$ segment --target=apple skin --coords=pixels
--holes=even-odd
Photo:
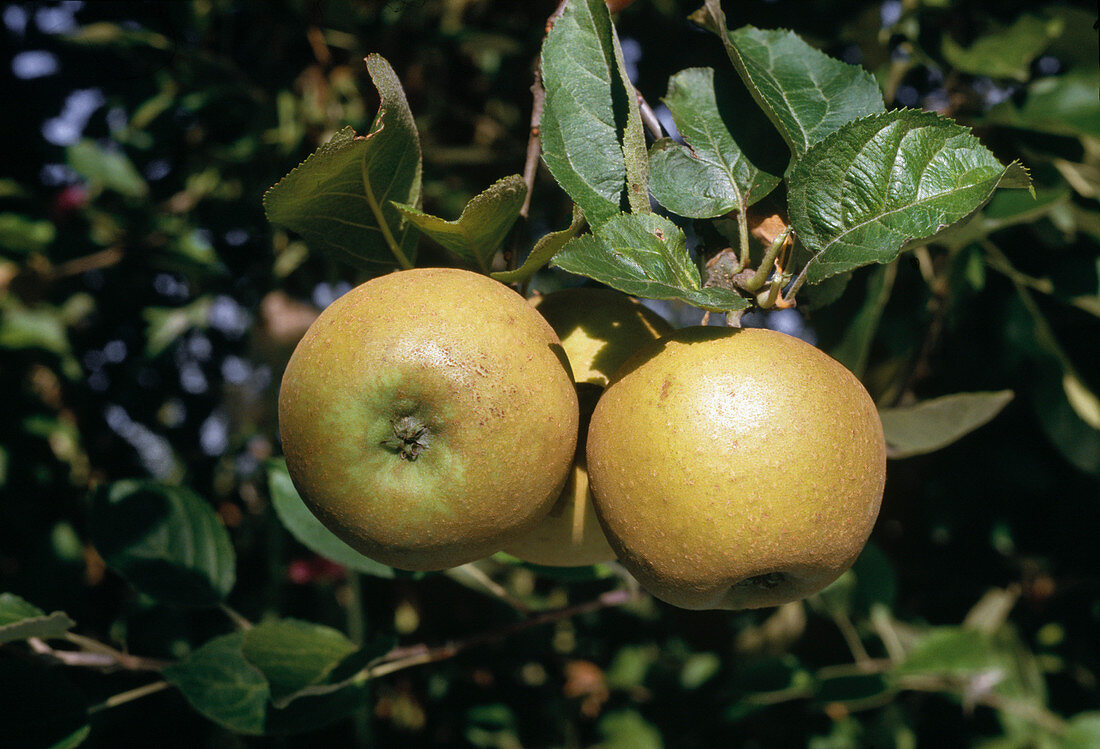
[[[876,406],[856,377],[834,359],[799,339],[769,330],[694,327],[681,329],[638,352],[616,375],[594,410],[587,439],[587,457],[592,491],[602,526],[621,563],[658,599],[686,609],[740,609],[773,606],[800,599],[822,589],[850,567],[864,546],[878,515],[885,479],[885,444]]]
[[[339,298],[320,315],[299,343],[287,365],[279,398],[279,422],[288,470],[305,503],[332,532],[366,556],[404,570],[435,570],[460,565],[497,552],[508,537],[524,532],[545,516],[559,495],[572,467],[578,430],[578,404],[568,363],[553,329],[520,295],[488,277],[462,270],[429,268],[396,272],[370,280]]]
[[[567,484],[551,510],[535,527],[505,547],[506,552],[527,562],[547,566],[582,566],[615,560],[616,556],[603,534],[596,516],[590,491],[584,448],[588,420],[599,397],[615,371],[639,349],[672,330],[666,321],[631,297],[613,290],[582,287],[557,291],[531,301],[560,337],[577,383],[581,426],[575,463]]]

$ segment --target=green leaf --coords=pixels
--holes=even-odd
[[[10,593],[1,593],[0,598],[0,644],[35,637],[45,639],[63,636],[76,623],[64,612],[54,612],[48,615],[20,597]]]
[[[243,634],[238,632],[213,639],[189,654],[179,662],[163,669],[162,675],[177,687],[192,706],[206,717],[234,731],[249,734],[260,734],[264,732],[270,692],[268,684],[262,672],[245,658],[242,650]]]
[[[1100,68],[1069,70],[1065,74],[1038,79],[1027,86],[1023,104],[1017,105],[1015,98],[1006,100],[990,109],[980,120],[982,124],[1007,126],[1020,129],[1073,137],[1087,136],[1100,139],[1100,105],[1095,94],[1100,87]]]
[[[469,201],[458,220],[448,221],[426,214],[411,206],[396,204],[397,208],[421,231],[429,236],[460,259],[485,271],[520,213],[527,191],[522,175],[511,175],[500,180]]]
[[[271,703],[271,689],[262,671],[244,656],[244,633],[235,632],[209,641],[177,663],[165,668],[162,673],[165,678],[179,688],[186,700],[199,712],[209,719],[235,732],[252,735],[298,733],[321,727],[341,718],[361,704],[364,697],[363,688],[356,686],[344,687],[333,693],[296,699],[282,710]]]
[[[881,674],[840,674],[830,675],[826,669],[822,671],[815,686],[815,698],[820,705],[836,703],[854,711],[883,704],[883,700],[896,691]]]
[[[170,308],[146,307],[141,312],[147,327],[145,353],[150,358],[155,358],[165,351],[183,334],[194,328],[204,327],[207,323],[212,302],[211,296],[204,295],[181,307]]]
[[[314,552],[354,571],[378,577],[393,578],[395,574],[392,568],[362,555],[328,530],[306,506],[295,488],[286,468],[285,459],[279,458],[268,462],[268,485],[273,507],[280,521],[295,539]]]
[[[966,47],[962,47],[948,34],[943,35],[941,50],[944,57],[953,67],[962,72],[996,78],[1009,78],[1024,82],[1030,78],[1030,65],[1062,32],[1063,20],[1025,13],[1017,18],[1011,25],[995,24]]]
[[[657,141],[651,149],[651,189],[655,198],[670,211],[686,217],[709,218],[751,205],[768,195],[779,184],[784,166],[782,144],[769,142],[776,132],[749,98],[744,86],[709,68],[688,68],[671,77],[664,100],[687,147],[668,139]]]
[[[269,686],[272,700],[277,705],[301,690],[324,680],[341,661],[356,650],[356,646],[339,631],[320,625],[292,619],[263,621],[244,633],[242,651],[245,658],[262,672]]]
[[[620,133],[626,128],[633,92],[625,89],[617,66],[614,32],[604,0],[571,0],[546,37],[541,56],[541,75],[546,94],[540,129],[543,161],[559,184],[583,211],[590,224],[594,227],[619,214],[627,198],[627,170]]]
[[[0,213],[0,248],[12,254],[24,254],[30,252],[43,253],[55,239],[56,229],[53,223],[47,220],[37,220],[21,215],[13,213]]]
[[[664,745],[660,731],[654,726],[643,718],[641,714],[631,709],[622,709],[606,713],[596,725],[603,739],[594,749],[661,749]]]
[[[683,663],[680,674],[680,684],[684,689],[693,690],[701,686],[712,678],[721,668],[721,659],[716,653],[705,652],[690,655]]]
[[[581,229],[585,223],[584,213],[574,204],[571,223],[566,229],[555,232],[550,232],[539,239],[521,267],[515,270],[490,273],[491,277],[503,283],[509,284],[525,282],[533,276],[538,270],[552,259]]]
[[[60,356],[70,355],[71,349],[66,330],[57,311],[42,305],[34,309],[27,309],[13,303],[4,305],[0,319],[0,347],[11,349],[41,349]]]
[[[1066,731],[1061,738],[1061,749],[1093,749],[1100,745],[1100,711],[1076,713],[1069,721]]]
[[[901,458],[933,452],[949,445],[992,420],[1015,397],[1011,390],[1004,391],[959,393],[924,401],[911,406],[879,409],[887,444],[888,457]]]
[[[1005,168],[966,128],[936,114],[914,110],[897,110],[851,122],[813,147],[789,170],[789,206],[791,222],[802,245],[814,255],[806,265],[807,281],[813,283],[866,264],[891,262],[910,243],[928,238],[983,206],[998,186],[1027,186],[1031,183],[1023,169],[1014,163]]]
[[[862,377],[865,372],[870,349],[884,309],[892,291],[897,270],[895,262],[873,270],[868,280],[866,297],[862,306],[845,330],[844,336],[838,345],[829,353],[853,372],[858,377]]]
[[[6,747],[65,749],[77,746],[89,735],[88,700],[81,690],[68,679],[63,670],[26,659],[5,657],[0,659],[0,722],[0,744]]]
[[[85,139],[67,148],[66,153],[68,164],[75,171],[87,179],[92,186],[112,190],[127,197],[142,198],[148,194],[148,185],[124,152],[102,148],[94,141]]]
[[[725,311],[748,308],[748,301],[734,291],[713,287],[703,289],[699,273],[686,250],[686,239],[681,229],[667,219],[655,214],[639,215],[621,214],[599,227],[595,233],[575,238],[554,258],[553,265],[573,273],[587,276],[629,295],[655,299],[678,299],[708,310]]]
[[[692,17],[721,38],[731,62],[755,99],[786,141],[793,156],[797,159],[812,146],[849,121],[885,110],[881,93],[873,77],[864,69],[832,58],[807,44],[793,32],[782,30],[763,30],[748,26],[729,33],[719,0],[707,0],[705,6]]]
[[[99,488],[93,496],[90,529],[94,544],[106,563],[139,590],[164,603],[181,606],[212,606],[222,602],[235,583],[235,555],[228,533],[209,504],[193,492],[185,488],[150,481],[122,480]]]
[[[264,208],[269,221],[298,232],[314,248],[334,253],[375,272],[395,266],[411,267],[415,257],[417,236],[394,203],[416,208],[420,206],[422,160],[417,130],[403,90],[395,72],[381,55],[373,54],[366,58],[367,68],[382,100],[381,106],[367,136],[357,136],[352,128],[345,127],[263,195]]]

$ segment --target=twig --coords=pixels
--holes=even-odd
[[[61,650],[54,648],[40,638],[29,638],[27,642],[35,653],[48,657],[68,666],[109,670],[158,671],[170,664],[166,661],[136,656],[121,651],[87,637],[67,632],[63,639],[81,648],[81,650]]]
[[[541,613],[524,620],[432,648],[424,644],[393,649],[355,676],[364,681],[418,665],[449,659],[473,647],[503,639],[530,628],[598,610],[621,605],[637,599],[640,595],[637,591],[629,589],[617,589],[603,594],[594,600]]]
[[[509,248],[505,253],[505,262],[508,270],[514,270],[518,265],[518,250],[523,234],[523,229],[528,218],[541,147],[540,126],[546,94],[542,79],[541,54],[535,58],[533,80],[530,90],[532,94],[532,109],[529,127],[529,134],[524,171],[524,180],[527,190],[518,218],[512,232],[512,241]],[[560,0],[557,6],[546,22],[545,33],[548,34],[554,23],[564,12],[567,0]]]
[[[642,121],[648,131],[654,140],[659,140],[665,136],[661,123],[655,112],[648,103],[640,91],[635,88],[635,92]]]
[[[87,712],[94,713],[130,702],[174,686],[169,681],[157,681],[131,690],[114,695],[103,702],[89,707]]]
[[[223,603],[218,606],[233,622],[239,629],[247,631],[253,627],[253,624],[244,616],[226,604]]]
[[[92,270],[98,270],[112,266],[121,261],[124,255],[122,248],[115,246],[81,257],[73,259],[56,266],[52,272],[52,277],[56,279],[71,277]]]

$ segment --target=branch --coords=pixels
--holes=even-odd
[[[90,638],[72,633],[65,633],[64,639],[80,648],[80,650],[61,650],[54,648],[40,638],[29,638],[27,642],[35,653],[57,661],[65,665],[106,670],[158,671],[167,666],[169,662],[128,654]]]
[[[395,648],[362,670],[352,679],[368,680],[418,665],[449,659],[473,647],[503,639],[525,630],[544,624],[558,621],[605,608],[615,607],[640,598],[638,591],[629,589],[617,589],[603,594],[594,600],[545,612],[515,623],[477,634],[465,639],[450,642],[440,646],[430,647],[424,644]]]

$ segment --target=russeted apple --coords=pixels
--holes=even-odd
[[[331,531],[365,555],[403,570],[433,570],[464,564],[498,551],[505,539],[525,531],[545,516],[558,497],[572,467],[578,428],[578,403],[567,360],[553,328],[520,295],[486,276],[455,269],[428,268],[402,271],[372,279],[339,298],[323,312],[301,339],[286,368],[279,399],[280,432],[289,472],[305,503]]]
[[[588,471],[596,509],[608,539],[620,561],[657,599],[688,609],[742,609],[776,605],[803,598],[825,587],[850,567],[866,543],[879,511],[885,476],[885,443],[876,407],[858,379],[835,359],[797,338],[769,330],[696,327],[678,330],[641,350],[620,369],[594,409],[587,438]]]
[[[581,423],[575,464],[565,487],[552,509],[534,528],[504,547],[505,551],[528,562],[550,566],[582,566],[614,560],[615,554],[608,544],[596,518],[589,490],[584,448],[584,437],[593,407],[613,373],[637,350],[671,330],[667,322],[634,299],[614,290],[583,287],[555,291],[532,302],[559,335],[577,384]]]

